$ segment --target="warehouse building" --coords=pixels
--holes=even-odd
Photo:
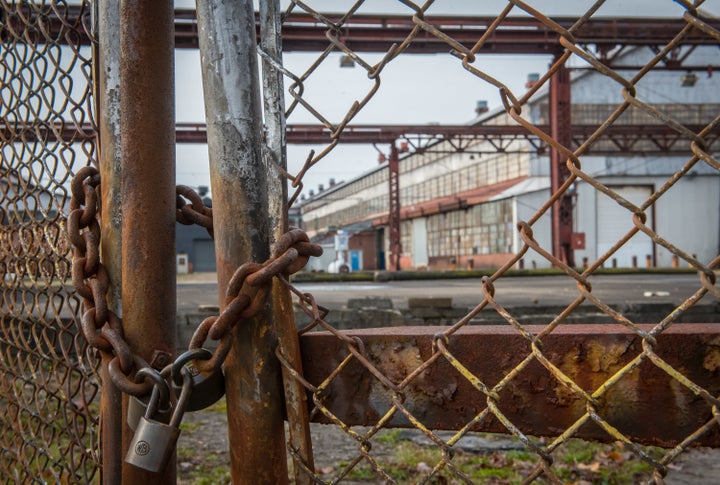
[[[512,258],[523,246],[517,227],[518,222],[532,220],[550,197],[550,157],[548,148],[534,136],[492,139],[460,136],[453,140],[438,141],[402,154],[399,163],[401,268],[497,268]],[[651,128],[667,126],[641,108],[633,104],[613,124],[627,130],[599,139],[581,159],[582,171],[635,205],[647,204],[647,224],[663,238],[706,263],[720,252],[720,180],[716,169],[699,160],[674,185],[667,182],[692,160],[691,139],[671,133],[660,136]],[[310,261],[310,270],[327,271],[331,263],[341,258],[351,270],[383,269],[390,265],[388,164],[383,164],[357,178],[329,187],[300,201],[303,228],[326,249],[324,257]],[[720,82],[710,66],[706,71],[652,70],[637,83],[636,97],[686,127],[705,127],[720,114]],[[597,260],[633,227],[633,213],[588,183],[579,179],[570,190],[572,201],[572,236],[575,265]],[[573,69],[571,78],[572,126],[598,126],[608,119],[623,101],[622,85],[591,69]],[[640,232],[613,254],[604,266],[673,266],[672,254]],[[523,108],[522,116],[537,126],[549,125],[549,93],[541,88]],[[655,54],[647,48],[636,48],[615,61],[629,68],[620,72],[628,79]],[[550,210],[532,224],[535,240],[552,253]],[[518,124],[503,109],[481,114],[470,124],[477,126]],[[686,65],[712,66],[718,50],[709,48],[696,48],[685,61]],[[522,258],[523,267],[550,267],[549,261],[531,250]],[[334,239],[339,230],[349,236],[346,250],[335,251]],[[588,133],[573,133],[574,148],[588,138]],[[651,196],[660,191],[664,193],[652,204]]]

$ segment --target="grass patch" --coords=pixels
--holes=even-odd
[[[390,444],[396,443],[400,441],[400,437],[402,433],[402,429],[384,429],[379,432],[375,440],[381,443]]]
[[[204,411],[220,413],[227,413],[227,405],[226,398],[222,397],[215,403],[204,410]]]
[[[613,485],[640,483],[649,479],[653,471],[652,467],[624,448],[621,443],[605,444],[572,439],[551,453],[554,460],[552,471],[565,483],[595,483]],[[466,478],[476,483],[485,483],[513,485],[522,483],[533,471],[541,458],[530,450],[514,450],[484,454],[456,450],[452,459],[429,479],[428,484],[459,483]],[[393,456],[381,461],[382,470],[400,484],[412,484],[426,480],[433,470],[443,459],[440,448],[423,446],[401,439],[399,435],[389,431],[378,436],[380,442],[394,444]],[[358,465],[347,477],[357,481],[377,481],[378,475],[365,465]],[[661,449],[645,448],[646,452],[657,458],[663,453]],[[541,476],[534,483],[544,484],[552,482],[548,477]]]
[[[196,421],[198,422],[182,422],[180,425],[180,429],[182,432],[191,433],[204,425],[205,423],[201,421]]]

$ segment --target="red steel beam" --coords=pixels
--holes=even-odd
[[[307,14],[293,13],[285,19],[282,29],[282,48],[284,52],[299,51],[316,52],[325,50],[330,43],[327,38],[327,30],[335,30],[347,47],[358,52],[387,52],[393,44],[403,42],[416,25],[411,15],[354,15],[347,19],[338,30]],[[622,45],[663,46],[687,24],[684,20],[673,18],[595,18],[589,20],[572,34],[578,43],[596,45],[600,52]],[[559,35],[533,17],[511,18],[504,19],[502,24],[484,44],[482,53],[523,54],[550,54],[558,45]],[[88,7],[66,6],[67,20],[61,21],[54,16],[44,16],[40,21],[37,9],[30,9],[25,18],[10,17],[4,20],[13,30],[23,32],[29,40],[49,38],[62,44],[68,35],[67,24],[78,24],[89,19],[91,13]],[[447,35],[469,48],[485,33],[496,17],[425,16],[425,21],[441,29]],[[177,48],[198,49],[199,43],[195,9],[176,9],[175,14],[175,44]],[[411,53],[447,53],[450,49],[449,44],[422,30],[405,51]],[[694,29],[680,41],[686,45],[714,45],[717,40]],[[567,30],[576,22],[575,18],[559,17],[552,20]],[[90,45],[90,40],[84,29],[79,29],[79,40],[84,45]],[[336,24],[344,13],[322,14]],[[720,31],[720,22],[716,19],[702,19],[709,25]],[[42,29],[24,29],[27,24],[42,23]],[[0,33],[0,41],[5,34],[4,29]],[[259,21],[256,17],[256,25],[259,33]],[[695,66],[702,70],[708,66]]]
[[[596,404],[596,413],[635,443],[673,447],[707,423],[710,429],[694,443],[706,446],[720,446],[720,426],[714,421],[712,403],[695,394],[645,357],[637,368],[603,390],[604,386],[612,376],[650,347],[624,326],[611,324],[594,325],[575,324],[561,326],[542,339],[542,352],[546,359],[587,393],[601,392]],[[479,390],[444,355],[434,356],[435,341],[448,327],[398,327],[392,328],[344,331],[344,335],[361,339],[365,358],[396,386],[431,357],[438,359],[401,389],[406,409],[429,429],[460,429],[488,407],[488,396]],[[557,436],[584,417],[588,409],[586,401],[555,377],[535,358],[498,391],[495,401],[498,409],[523,432],[538,436]],[[491,390],[532,353],[531,342],[509,326],[467,326],[450,336],[445,345],[451,355]],[[720,358],[717,343],[720,327],[715,324],[676,324],[657,336],[656,355],[714,397],[720,393],[716,370]],[[393,405],[392,394],[357,358],[353,358],[331,381],[320,398],[325,407],[347,425],[374,426]],[[349,354],[347,344],[328,332],[304,333],[301,338],[304,377],[318,387]],[[609,442],[616,439],[589,418],[573,436]],[[497,417],[491,416],[472,426],[473,431],[508,433]],[[385,427],[408,428],[412,425],[406,416],[397,410]],[[534,335],[545,327],[536,325],[524,327]],[[329,422],[321,412],[315,412],[315,421]],[[651,325],[639,325],[647,332]]]
[[[347,125],[340,137],[340,142],[358,144],[389,143],[402,139],[415,139],[427,141],[436,141],[458,137],[488,140],[531,139],[536,142],[541,142],[520,125]],[[684,135],[665,125],[612,125],[606,129],[599,141],[607,140],[615,143],[618,150],[602,152],[611,154],[650,153],[636,148],[636,142],[643,140],[652,141],[656,146],[652,152],[689,153],[689,141]],[[11,124],[0,124],[0,140],[11,144],[15,138],[21,137],[26,141],[41,140],[50,141],[81,142],[98,136],[91,125],[85,124],[79,127],[71,123],[36,126],[33,132],[17,129]],[[288,144],[329,144],[332,139],[330,130],[321,125],[287,125]],[[176,128],[176,143],[207,143],[206,125],[202,123],[177,123]],[[573,147],[577,146],[597,130],[597,125],[574,125],[572,129]],[[711,146],[720,136],[720,126],[705,136],[706,145]],[[705,127],[701,125],[685,125],[689,130],[698,133]],[[539,125],[540,129],[549,134],[549,125]],[[586,154],[600,154],[594,148],[590,147]]]
[[[411,15],[353,15],[338,28],[334,27],[344,14],[337,13],[323,14],[333,25],[329,25],[308,14],[293,13],[286,18],[283,24],[283,51],[324,51],[330,43],[327,38],[328,31],[335,32],[348,48],[360,52],[387,52],[393,44],[403,42],[416,26]],[[617,45],[664,45],[678,33],[687,23],[681,19],[642,19],[632,18],[610,19],[590,19],[572,34],[578,43],[613,48]],[[550,54],[558,45],[558,34],[534,18],[507,18],[484,44],[482,53]],[[447,35],[469,48],[485,33],[496,17],[425,16],[425,21],[439,28]],[[192,10],[178,10],[176,14],[176,45],[180,48],[197,48],[197,31]],[[446,53],[451,49],[446,42],[423,30],[415,38],[406,51],[412,53]],[[681,43],[690,45],[715,44],[715,40],[700,32],[692,32],[683,39]],[[563,28],[568,29],[576,22],[576,18],[555,18],[555,22]],[[705,20],[719,30],[720,22],[713,19]]]

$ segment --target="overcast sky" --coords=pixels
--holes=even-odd
[[[402,55],[390,63],[382,73],[380,90],[352,122],[356,124],[423,124],[428,123],[461,124],[472,120],[477,100],[486,100],[491,110],[501,105],[498,89],[464,70],[459,60],[447,54],[425,55]],[[304,97],[330,121],[335,123],[340,122],[354,101],[363,99],[373,84],[362,67],[340,68],[338,52],[326,59],[306,83]],[[378,165],[378,152],[371,146],[342,145],[337,147],[305,177],[306,192],[321,183],[327,186],[328,179],[348,180]],[[201,80],[198,51],[178,50],[176,54],[177,118],[178,122],[204,122]],[[550,56],[528,55],[486,55],[478,58],[474,65],[501,80],[518,96],[524,93],[528,73],[547,71],[550,61]],[[685,9],[670,0],[608,0],[594,16],[599,17],[660,16],[681,17]],[[207,150],[206,145],[180,145],[178,149],[177,182],[191,186],[208,185]],[[496,15],[507,3],[495,0],[482,2],[474,0],[437,0],[427,14],[478,15]],[[543,0],[528,3],[550,16],[577,16],[593,5],[591,1],[570,1]],[[411,10],[399,2],[384,0],[367,0],[357,13],[380,13],[411,14]],[[284,65],[297,75],[303,72],[318,58],[316,53],[285,53]],[[297,172],[304,162],[310,149],[324,147],[290,146],[288,150],[288,167],[292,173]],[[346,11],[354,2],[348,1],[307,1],[310,6],[326,12]],[[300,107],[289,118],[288,123],[318,123],[312,115]],[[705,2],[702,9],[715,16],[720,12],[720,0]],[[362,56],[371,66],[381,60],[381,54],[370,54]],[[193,1],[176,1],[176,7],[193,7]],[[522,16],[522,11],[516,8],[514,12]],[[386,152],[388,146],[380,146]]]

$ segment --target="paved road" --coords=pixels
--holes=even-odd
[[[394,308],[406,308],[409,297],[451,297],[455,307],[472,307],[482,300],[482,289],[480,279],[455,279],[457,280],[393,281],[384,283],[364,282],[330,283],[299,283],[295,286],[302,291],[312,293],[319,303],[331,309],[343,308],[349,298],[380,297],[392,298]],[[663,275],[593,275],[590,280],[595,295],[609,304],[658,303],[671,303],[677,305],[701,288],[699,278],[692,274],[667,274]],[[566,305],[580,294],[573,280],[565,276],[543,276],[539,277],[515,277],[501,278],[496,284],[496,300],[505,306],[548,305]],[[201,304],[217,304],[217,286],[209,277],[180,281],[178,287],[178,311],[193,311]],[[699,303],[712,305],[718,301],[711,295],[706,295]]]

